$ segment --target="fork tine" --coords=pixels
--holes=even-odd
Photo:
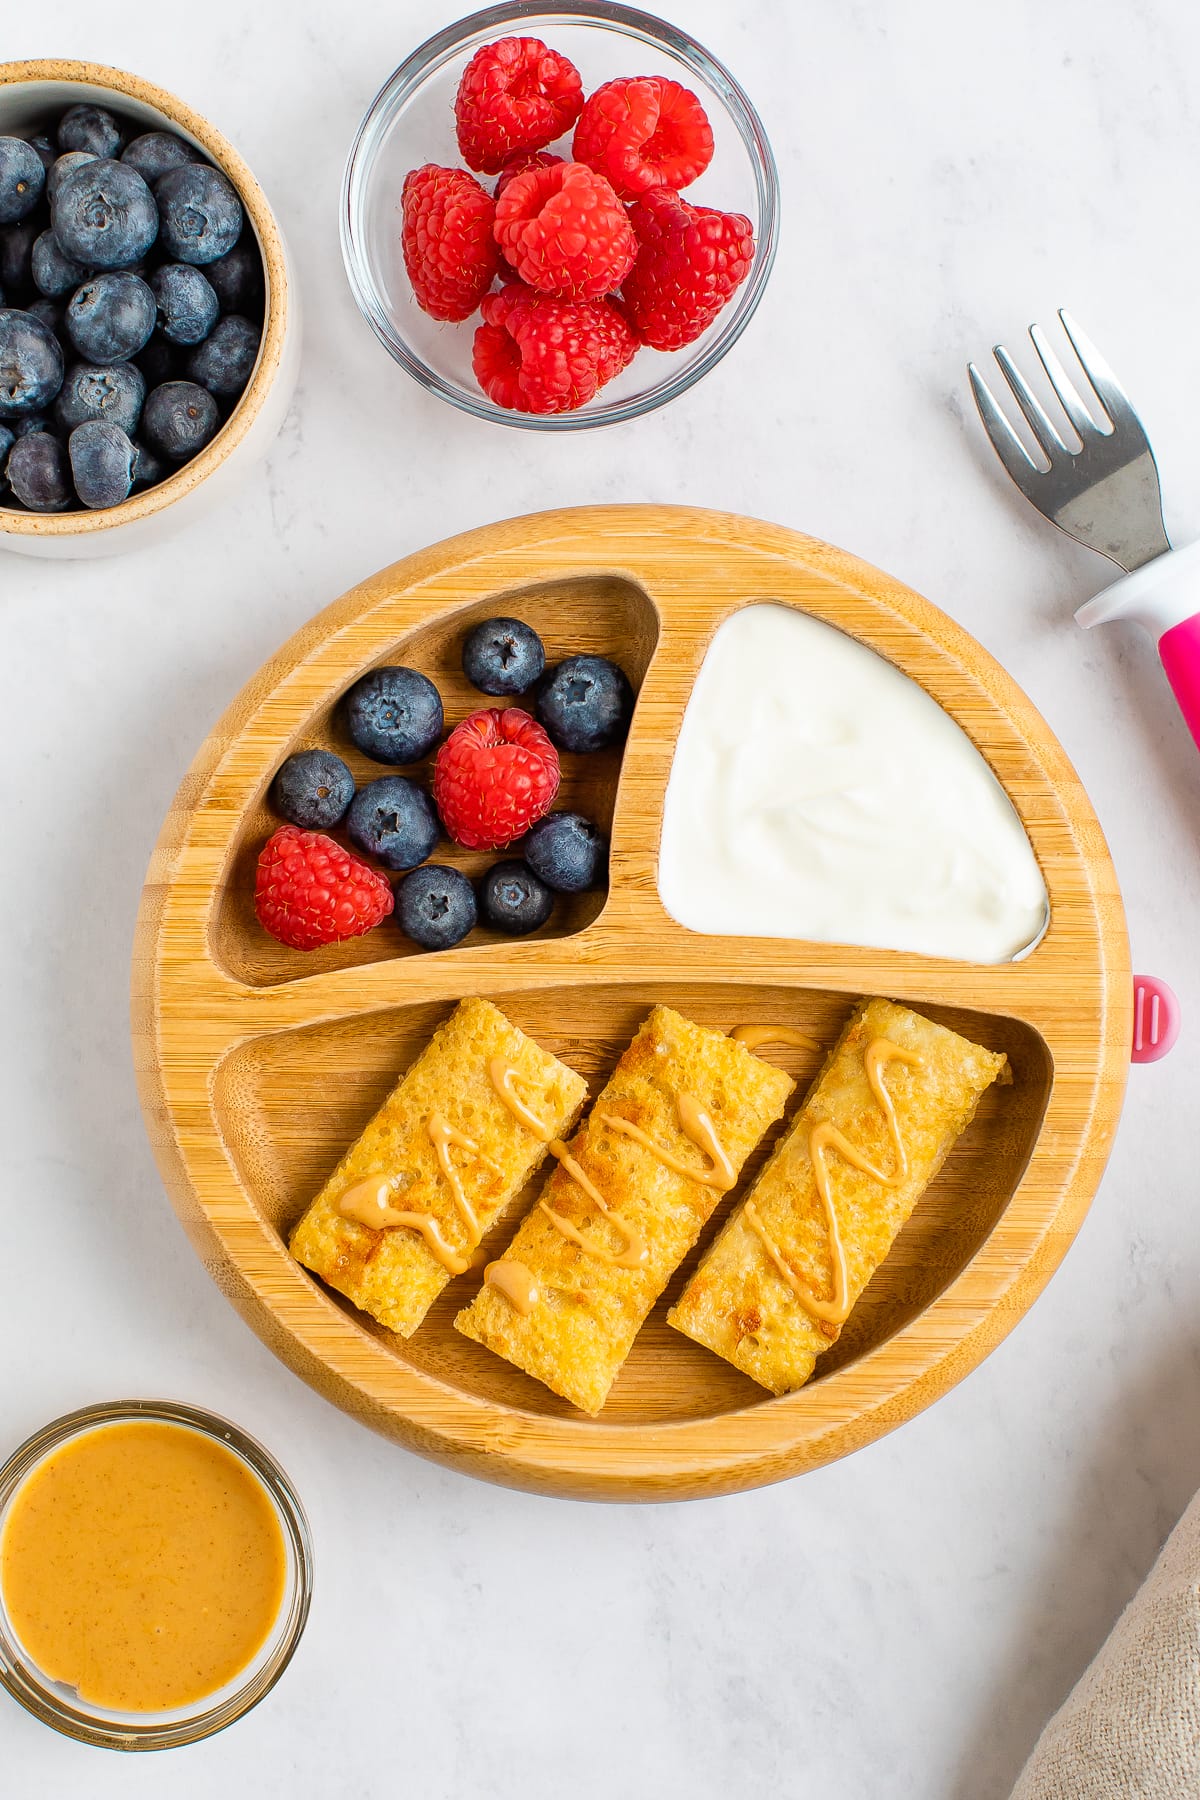
[[[1142,434],[1142,427],[1128,398],[1107,362],[1066,310],[1060,309],[1059,316],[1081,366],[1114,428],[1134,427]]]
[[[997,362],[1033,433],[1052,463],[1056,453],[1067,457],[1070,452],[1038,400],[1023,378],[1003,345],[995,345],[994,352]]]
[[[992,445],[1013,482],[1024,491],[1030,476],[1041,473],[1011,426],[975,364],[969,363],[968,371],[973,393],[979,413]]]
[[[1084,442],[1088,435],[1104,429],[1088,410],[1077,390],[1039,325],[1035,324],[1030,327],[1030,336],[1051,386],[1075,430]]]

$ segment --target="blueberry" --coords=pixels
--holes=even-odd
[[[216,395],[227,398],[240,394],[248,381],[256,359],[261,335],[259,327],[237,315],[230,314],[220,319],[207,338],[192,354],[187,363],[187,375]]]
[[[220,310],[217,295],[201,270],[191,265],[175,263],[163,265],[152,274],[150,284],[157,306],[158,321],[163,337],[172,345],[193,346],[202,342],[216,323]]]
[[[182,373],[182,360],[157,330],[149,342],[133,360],[145,378],[147,389],[151,389],[166,382],[179,379]]]
[[[15,309],[0,310],[0,417],[35,413],[43,409],[58,393],[63,381],[64,361],[61,347],[54,335],[41,321]]]
[[[44,134],[38,134],[29,139],[30,146],[38,157],[47,173],[57,159],[59,152],[48,136]]]
[[[439,822],[428,792],[404,776],[387,776],[370,782],[356,794],[346,815],[346,829],[353,843],[365,853],[378,857],[391,870],[408,870],[424,862],[435,848],[439,835]]]
[[[216,402],[203,388],[187,381],[171,381],[158,386],[150,393],[145,406],[143,431],[151,446],[169,459],[178,462],[190,459],[208,443],[218,428],[219,420]]]
[[[158,236],[159,218],[152,192],[135,169],[116,161],[102,158],[73,169],[59,185],[51,206],[52,228],[64,253],[97,270],[128,267],[142,258]]]
[[[50,298],[41,296],[24,309],[27,314],[40,320],[56,337],[62,345],[65,331],[65,311],[61,304]]]
[[[84,506],[92,510],[116,507],[127,498],[132,486],[135,451],[129,436],[118,426],[106,421],[94,420],[80,425],[69,435],[68,452],[75,491]]]
[[[10,430],[17,440],[33,432],[48,432],[62,441],[64,435],[53,420],[46,415],[25,415],[10,422]]]
[[[150,186],[172,169],[197,161],[199,153],[175,134],[152,130],[135,138],[121,151],[120,160],[134,168]]]
[[[409,668],[393,666],[375,669],[355,683],[345,697],[346,730],[355,746],[376,761],[397,765],[412,764],[433,749],[441,737],[444,721],[442,702],[436,687],[425,675]]]
[[[206,266],[205,273],[217,296],[223,312],[251,316],[261,313],[264,287],[262,258],[255,244],[243,240],[224,256]]]
[[[597,826],[581,814],[566,812],[553,812],[534,825],[521,846],[525,861],[537,876],[551,888],[559,892],[576,893],[604,886],[607,869],[607,842]]]
[[[46,179],[46,172],[41,160],[31,145],[22,139],[0,135],[0,224],[10,224],[20,221],[32,212],[42,194]]]
[[[6,459],[16,440],[15,433],[10,427],[0,424],[0,501],[9,492],[5,471]]]
[[[243,211],[235,190],[223,173],[205,164],[193,163],[171,170],[156,183],[155,195],[159,209],[163,246],[173,259],[192,264],[207,265],[228,253],[236,243],[242,231]]]
[[[622,741],[628,733],[634,702],[633,690],[623,671],[606,658],[586,654],[569,657],[547,672],[538,687],[535,710],[538,718],[557,747],[573,752],[589,753]]]
[[[70,506],[71,490],[67,475],[65,454],[59,440],[47,432],[34,432],[21,437],[10,451],[6,467],[8,480],[15,495],[29,509],[40,512],[62,512]]]
[[[397,893],[396,920],[407,936],[424,949],[433,950],[447,949],[460,942],[477,923],[477,903],[472,883],[460,870],[427,863],[406,876]]]
[[[74,151],[59,156],[47,174],[46,187],[46,197],[52,206],[63,181],[76,169],[99,159],[93,154],[81,151]]]
[[[88,276],[90,269],[64,254],[52,230],[47,229],[40,234],[33,245],[31,260],[31,269],[35,285],[43,296],[58,298],[79,286]]]
[[[168,465],[143,443],[139,441],[134,444],[135,455],[132,479],[132,485],[136,487],[153,485],[164,479],[170,472]]]
[[[270,801],[275,811],[287,821],[305,829],[325,830],[342,820],[355,794],[355,782],[350,770],[340,757],[325,748],[315,748],[292,754],[281,766],[272,783]]]
[[[480,885],[480,905],[486,921],[496,929],[514,936],[524,935],[537,929],[549,919],[553,908],[553,892],[523,861],[507,860],[496,864],[483,878]]]
[[[33,246],[42,228],[35,220],[27,220],[0,230],[0,282],[10,297],[10,305],[14,296],[31,288],[33,284],[31,263]]]
[[[66,326],[76,350],[91,364],[106,364],[128,361],[147,344],[157,320],[155,297],[149,286],[136,275],[125,271],[114,271],[100,274],[84,282],[73,294],[66,310]]]
[[[537,633],[521,621],[507,617],[498,617],[479,624],[468,633],[462,648],[462,666],[467,679],[485,694],[492,696],[513,696],[525,693],[541,676],[545,667],[544,647]]]
[[[124,135],[114,115],[106,109],[87,103],[81,103],[71,106],[60,120],[57,132],[57,140],[60,151],[85,151],[98,158],[111,158],[117,155],[124,141]]]
[[[103,419],[117,425],[128,434],[132,434],[138,424],[145,398],[145,384],[139,371],[132,364],[121,363],[107,366],[74,365],[68,372],[55,408],[57,424],[68,433],[89,420]]]

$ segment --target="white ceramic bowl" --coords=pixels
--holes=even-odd
[[[169,130],[191,142],[229,178],[239,194],[263,257],[266,293],[262,342],[250,381],[228,421],[198,455],[158,485],[141,490],[111,509],[44,514],[0,507],[0,548],[43,557],[85,558],[143,547],[190,523],[239,480],[264,453],[282,425],[298,374],[300,329],[297,301],[284,241],[264,195],[245,163],[223,136],[176,97],[134,75],[101,65],[69,61],[45,60],[0,64],[0,134],[38,129],[72,104],[85,101],[109,106],[149,129]]]

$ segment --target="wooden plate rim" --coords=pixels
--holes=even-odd
[[[819,1466],[880,1436],[948,1390],[1000,1342],[1045,1286],[1077,1231],[1101,1176],[1118,1118],[1128,1062],[1131,1003],[1128,951],[1117,883],[1096,817],[1065,754],[1023,692],[976,641],[925,599],[854,557],[779,526],[689,507],[620,506],[567,509],[486,526],[412,555],[352,589],[302,628],[247,685],[201,747],[166,820],[150,864],[136,932],[132,988],[135,1061],[146,1122],[170,1198],[213,1277],[271,1349],[335,1403],[419,1452],[497,1482],[581,1498],[661,1499],[737,1491]],[[428,958],[402,958],[250,988],[226,973],[214,954],[213,921],[240,816],[320,697],[291,694],[291,677],[320,668],[329,694],[438,611],[437,594],[513,591],[519,569],[562,575],[619,574],[641,586],[661,614],[674,586],[658,567],[671,545],[685,563],[706,552],[742,598],[711,602],[709,626],[688,644],[694,668],[719,620],[751,597],[730,574],[739,564],[813,585],[823,598],[804,607],[881,649],[910,674],[923,665],[925,684],[963,725],[953,683],[968,683],[1006,760],[1029,764],[1020,782],[1002,777],[1047,875],[1053,917],[1044,941],[1025,962],[992,968],[834,946],[736,940],[738,979],[947,1001],[1026,1020],[1043,1036],[1055,1064],[1039,1142],[996,1230],[958,1277],[911,1323],[856,1361],[796,1394],[711,1418],[648,1424],[550,1417],[472,1396],[396,1359],[294,1265],[237,1176],[212,1106],[216,1071],[228,1052],[254,1038],[360,1012],[476,991],[511,992],[553,981],[612,981],[622,933],[665,921],[674,935],[663,979],[731,980],[711,972],[713,939],[695,939],[663,914],[652,878],[654,845],[634,844],[621,870],[614,824],[614,896],[596,921],[576,937]],[[242,805],[215,805],[214,779],[237,762],[248,722],[270,712],[276,729],[235,774]],[[211,991],[211,1030],[172,1011],[179,966],[202,971]],[[635,722],[617,805],[643,751]],[[657,691],[664,635],[643,684],[642,698]],[[996,1253],[1009,1237],[1019,1249],[1015,1265]]]

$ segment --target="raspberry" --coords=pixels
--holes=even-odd
[[[632,330],[622,307],[615,298],[590,303],[600,347],[598,366],[599,385],[603,386],[626,368],[634,358],[639,347],[639,341]]]
[[[572,410],[588,402],[603,385],[627,365],[637,350],[637,341],[619,310],[607,300],[573,303],[551,299],[514,282],[484,299],[483,324],[476,329],[473,356],[475,376],[493,403],[522,412],[551,413]]]
[[[508,846],[522,835],[551,808],[560,783],[559,758],[550,738],[529,714],[518,708],[478,710],[457,726],[439,750],[435,764],[433,786],[435,800],[447,832],[457,842],[472,849],[490,849]]]
[[[681,189],[695,180],[709,166],[714,150],[713,133],[701,103],[692,92],[667,78],[649,77],[614,79],[597,88],[586,101],[574,132],[573,156],[606,176],[621,197],[634,197],[654,188]]]
[[[629,211],[639,244],[636,264],[623,286],[622,297],[627,319],[640,341],[660,350],[675,350],[693,341],[709,326],[749,271],[754,253],[753,227],[746,217],[692,205],[673,192],[661,188],[644,194]]]
[[[525,151],[516,154],[508,159],[499,171],[494,190],[494,197],[498,199],[506,186],[516,176],[533,170],[561,164],[565,159],[547,151]]]
[[[581,76],[568,59],[552,51],[540,39],[510,37],[479,48],[463,72],[455,102],[458,144],[465,161],[475,170],[496,174],[516,152],[541,149],[574,125],[583,104]]]
[[[475,311],[497,272],[499,264],[493,233],[494,201],[467,171],[427,164],[406,176],[402,192],[402,245],[405,264],[417,303],[433,318],[444,321],[463,321]]]
[[[576,161],[533,170],[511,179],[496,203],[495,237],[507,260],[530,286],[563,299],[594,299],[619,287],[632,266],[638,249],[629,218],[607,179]]]
[[[394,900],[389,882],[325,835],[289,825],[277,830],[264,847],[257,862],[255,913],[263,928],[282,943],[304,951],[360,935],[378,925],[393,910]]]

